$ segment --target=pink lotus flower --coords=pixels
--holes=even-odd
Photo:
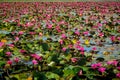
[[[92,49],[94,52],[97,48],[96,47],[92,47]]]
[[[102,37],[104,36],[104,33],[100,32],[102,33],[99,33],[99,36]]]
[[[19,41],[19,37],[15,37],[15,42]]]
[[[50,24],[46,27],[49,29],[53,28],[52,27],[52,24]]]
[[[93,64],[92,63],[91,68],[94,69],[101,67],[103,65],[100,63],[95,63],[97,64]]]
[[[75,32],[76,35],[80,35],[79,31],[77,29]]]
[[[62,39],[59,41],[61,45],[62,43],[63,45],[63,40]]]
[[[117,66],[118,62],[119,61],[114,60],[113,61],[112,65]]]
[[[12,60],[8,60],[7,63],[7,64],[11,65],[12,64]]]
[[[30,27],[34,25],[33,23],[29,22],[27,22],[25,26],[28,27]]]
[[[50,18],[52,16],[49,14],[48,13],[47,18]]]
[[[12,44],[8,44],[9,47],[13,48],[15,46]]]
[[[32,35],[36,34],[36,32],[29,32],[30,35]]]
[[[110,37],[111,41],[115,41],[115,36],[112,36]]]
[[[20,53],[25,53],[27,51],[22,49],[21,48]]]
[[[6,52],[6,56],[11,56],[11,52]]]
[[[116,74],[116,77],[120,78],[120,72]]]
[[[112,61],[108,61],[107,64],[110,65],[114,62]]]
[[[80,41],[77,41],[77,44],[80,44]]]
[[[20,59],[16,57],[15,59],[14,57],[14,61],[17,63],[18,63]]]
[[[112,65],[117,66],[118,62],[119,61],[114,60],[112,61],[108,61],[107,63],[108,65]]]
[[[118,37],[117,38],[120,42],[120,37]]]
[[[32,57],[40,61],[42,60],[42,57],[37,54],[31,54]]]
[[[63,49],[62,47],[62,51],[66,51],[66,50],[65,46]]]
[[[70,49],[74,47],[72,46],[74,45],[70,44],[68,46]]]
[[[96,69],[97,67],[97,65],[96,64],[92,64],[91,67],[92,69]]]
[[[53,20],[51,21],[55,23],[56,21],[57,20]]]
[[[88,35],[89,33],[89,31],[87,31],[83,32],[84,35]]]
[[[96,64],[98,66],[96,67],[101,67],[102,65],[100,62]]]
[[[23,31],[19,31],[18,34],[21,35],[25,33]]]
[[[60,24],[65,24],[65,21],[61,21],[61,22],[58,23]]]
[[[71,61],[74,63],[78,61],[77,58],[71,58]]]
[[[38,8],[39,4],[39,2],[35,2],[36,8]]]
[[[0,42],[0,46],[1,48],[4,44],[4,42]]]
[[[83,75],[83,73],[81,69],[78,73],[79,76]]]
[[[60,26],[56,26],[55,29],[58,30],[60,29]]]
[[[118,66],[117,69],[120,70],[120,66]]]
[[[105,73],[106,68],[102,67],[101,67],[97,70],[103,73],[104,71]]]
[[[74,45],[75,47],[76,48],[79,50],[80,50],[81,46],[77,44]]]
[[[77,49],[83,52],[84,51],[84,47],[81,47],[81,46]]]
[[[100,27],[103,25],[100,23],[97,24],[99,28]]]
[[[59,30],[58,28],[57,32],[61,32],[60,28]]]
[[[32,63],[35,65],[39,63],[35,60],[32,60]]]
[[[97,26],[93,26],[93,28],[97,29],[99,27]]]
[[[66,35],[64,34],[61,35],[62,38],[66,38]]]

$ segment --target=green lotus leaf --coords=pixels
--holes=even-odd
[[[61,77],[57,74],[51,72],[47,72],[46,75],[46,76],[48,79],[52,79],[59,80],[60,78]]]
[[[41,44],[44,51],[48,51],[49,49],[49,47],[47,43],[43,43]]]

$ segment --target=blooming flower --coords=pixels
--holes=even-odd
[[[57,32],[61,32],[60,28],[59,30],[58,28]]]
[[[78,74],[80,77],[83,73],[81,69],[78,73]]]
[[[60,26],[56,26],[55,29],[58,30],[60,29]]]
[[[59,24],[64,24],[66,22],[64,21],[60,21]]]
[[[35,60],[32,60],[32,63],[35,65],[39,63]]]
[[[80,35],[79,31],[77,29],[75,32],[76,35]]]
[[[38,60],[42,60],[42,57],[37,54],[31,54],[32,57]]]
[[[96,64],[92,64],[91,67],[92,69],[96,69],[97,67],[97,65]]]
[[[101,37],[105,36],[104,35],[104,33],[100,32],[99,35]]]
[[[30,35],[32,35],[36,34],[36,32],[29,32]]]
[[[100,62],[95,64],[98,66],[96,67],[101,67],[102,65]]]
[[[84,47],[81,47],[81,46],[77,49],[83,52],[84,51]]]
[[[77,44],[80,44],[80,41],[78,39]]]
[[[66,51],[66,50],[65,46],[63,49],[62,47],[62,51]]]
[[[52,20],[52,22],[56,22],[56,20]]]
[[[64,34],[61,35],[62,38],[66,38],[66,35]]]
[[[97,24],[99,28],[100,27],[103,25],[100,23]]]
[[[61,40],[63,39],[59,40],[60,44],[63,44],[63,40]]]
[[[71,58],[71,61],[74,63],[78,61],[77,58]]]
[[[15,42],[19,41],[19,37],[15,37]]]
[[[100,63],[94,63],[96,64],[92,64],[91,67],[93,69],[95,69],[101,67],[103,65]]]
[[[114,60],[112,61],[108,61],[107,63],[108,65],[112,65],[117,66],[118,62],[119,61]]]
[[[28,21],[25,25],[26,27],[30,27],[33,26],[33,23],[29,22]]]
[[[89,31],[87,31],[83,32],[84,35],[88,35],[89,33]]]
[[[13,59],[15,60],[14,61],[17,63],[19,62],[19,58],[17,57]]]
[[[120,72],[116,74],[116,77],[120,78]]]
[[[117,66],[118,62],[119,61],[114,60],[113,61],[112,65]]]
[[[95,51],[97,49],[94,45],[94,47],[92,47],[92,50]]]
[[[88,45],[90,44],[89,40],[85,40],[85,44]]]
[[[115,36],[112,36],[110,37],[111,41],[115,41]]]
[[[11,65],[12,64],[12,60],[8,60],[7,63],[7,64]]]
[[[101,73],[105,72],[106,68],[102,67],[98,68],[98,71],[103,72]]]
[[[21,48],[20,53],[25,53],[27,51],[22,49]]]
[[[110,65],[114,62],[112,61],[108,61],[107,64]]]
[[[0,42],[0,47],[1,47],[5,44],[3,42]]]
[[[21,35],[25,33],[23,31],[19,31],[18,34]]]
[[[53,28],[52,27],[52,24],[50,24],[46,27],[49,29]]]
[[[14,44],[8,44],[9,47],[13,48],[14,46]]]
[[[11,56],[11,52],[6,52],[6,56]]]
[[[117,69],[120,70],[120,66],[118,66]]]
[[[74,45],[70,44],[68,46],[70,49],[74,47],[72,46]]]
[[[118,37],[117,38],[120,42],[120,37]]]

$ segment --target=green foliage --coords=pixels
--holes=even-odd
[[[47,80],[47,78],[45,74],[46,73],[40,72],[38,72],[34,71],[33,73],[34,79],[41,80]]]
[[[44,51],[48,51],[49,49],[49,47],[47,43],[43,43],[41,44]]]

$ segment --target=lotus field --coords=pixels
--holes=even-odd
[[[120,2],[9,2],[1,2],[0,5],[0,80],[120,80]]]

